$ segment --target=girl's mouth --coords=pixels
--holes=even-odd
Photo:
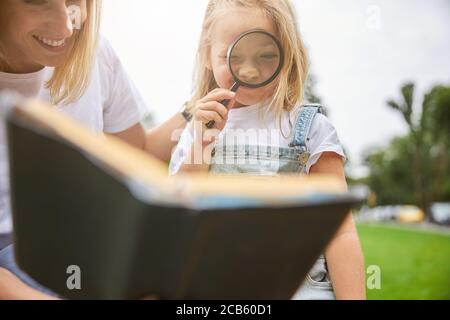
[[[66,47],[66,39],[51,39],[44,37],[34,35],[33,38],[43,47],[49,51],[53,53],[60,53],[64,51]]]

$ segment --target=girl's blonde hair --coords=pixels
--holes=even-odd
[[[78,31],[74,35],[74,41],[69,49],[64,63],[60,66],[56,67],[51,78],[46,84],[46,88],[49,89],[52,104],[68,104],[76,101],[83,95],[89,84],[91,77],[91,73],[95,60],[99,37],[101,9],[101,0],[88,0],[86,3],[87,15],[86,20]],[[0,66],[3,70],[8,68],[7,58],[2,52],[2,45],[0,42]]]
[[[278,38],[283,46],[285,57],[285,63],[279,77],[279,82],[269,104],[269,109],[275,110],[279,116],[283,110],[292,111],[295,106],[303,100],[303,93],[308,73],[309,65],[308,59],[305,47],[300,35],[294,10],[289,0],[210,0],[206,12],[203,24],[197,58],[197,68],[195,74],[195,81],[194,93],[189,105],[191,106],[198,100],[202,98],[212,90],[218,87],[212,71],[207,68],[207,62],[209,58],[211,43],[211,31],[219,13],[228,7],[240,7],[254,9],[260,9],[267,17],[273,21]]]

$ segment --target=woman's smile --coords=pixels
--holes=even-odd
[[[40,44],[43,48],[52,53],[63,53],[66,49],[66,39],[53,39],[41,36],[34,35],[33,37],[36,42]]]

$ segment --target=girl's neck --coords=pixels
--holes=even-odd
[[[236,101],[233,106],[233,109],[238,109],[246,107],[248,107],[248,105],[244,105]]]

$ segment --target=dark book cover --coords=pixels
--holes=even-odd
[[[18,265],[39,283],[70,299],[135,299],[151,295],[164,299],[290,299],[298,289],[310,268],[324,249],[351,208],[359,200],[345,192],[314,192],[299,194],[297,198],[283,199],[273,203],[266,203],[263,197],[246,196],[239,198],[228,194],[200,195],[187,204],[179,200],[175,191],[172,200],[166,196],[164,201],[154,201],[159,193],[137,179],[119,172],[105,162],[106,157],[93,154],[39,121],[32,121],[25,108],[20,112],[10,111],[7,119],[15,248]],[[78,266],[81,272],[81,289],[70,290],[67,285],[68,266]]]

